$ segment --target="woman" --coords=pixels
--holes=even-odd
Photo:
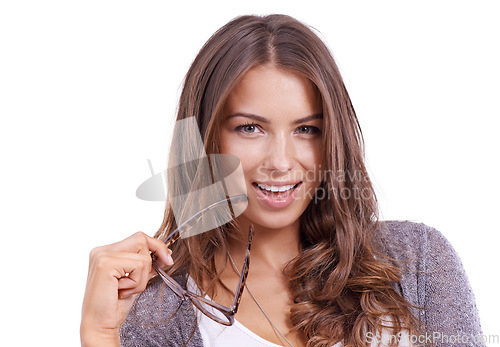
[[[290,345],[294,346],[375,345],[383,339],[390,344],[448,344],[448,339],[481,334],[473,296],[460,261],[447,241],[435,230],[424,225],[407,222],[378,222],[377,202],[364,165],[361,132],[354,110],[335,62],[323,42],[306,26],[288,16],[272,15],[267,17],[248,16],[238,17],[217,31],[202,48],[187,74],[179,105],[177,121],[194,116],[207,153],[231,154],[241,159],[249,205],[236,221],[174,243],[171,252],[161,240],[177,227],[172,204],[167,203],[164,221],[155,239],[139,233],[115,244],[97,248],[91,252],[89,275],[83,307],[81,334],[83,344],[118,345],[120,340],[125,345],[230,345],[259,346]],[[149,252],[154,252],[159,266],[164,268],[184,287],[205,294],[219,304],[230,307],[241,277],[238,272],[245,260],[248,229],[254,228],[250,269],[234,324],[230,328],[217,323],[193,308],[189,300],[183,301],[157,278],[146,285],[154,273]],[[177,146],[179,153],[187,157],[190,151],[189,146]],[[170,188],[175,189],[177,181],[170,181]],[[476,344],[468,339],[466,345]]]

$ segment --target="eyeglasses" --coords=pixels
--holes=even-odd
[[[151,254],[153,266],[166,285],[178,296],[183,300],[188,299],[204,314],[211,319],[223,325],[229,326],[234,323],[234,316],[237,312],[244,288],[249,269],[249,263],[250,251],[253,235],[253,224],[249,228],[248,240],[244,263],[232,305],[228,307],[219,304],[200,295],[183,288],[173,278],[166,274],[164,270],[160,268],[156,262],[157,259],[154,253]],[[165,238],[164,242],[169,246],[181,237],[186,232],[192,229],[198,223],[201,218],[209,213],[216,213],[217,209],[230,205],[246,202],[249,198],[245,195],[239,195],[221,200],[212,204],[195,214],[179,226]]]

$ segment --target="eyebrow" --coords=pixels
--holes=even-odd
[[[268,124],[271,123],[267,118],[260,116],[252,114],[246,113],[236,113],[228,116],[226,119],[229,119],[235,117],[242,117],[251,119],[260,122]],[[314,114],[298,119],[295,120],[290,124],[295,125],[307,122],[316,119],[320,119],[324,118],[322,114]]]

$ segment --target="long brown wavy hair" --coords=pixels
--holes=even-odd
[[[291,310],[291,320],[297,330],[304,333],[310,346],[331,346],[340,340],[346,345],[366,345],[366,332],[380,332],[387,324],[386,317],[392,320],[392,333],[396,334],[404,328],[412,333],[418,331],[418,324],[410,309],[412,305],[403,298],[394,287],[401,280],[401,271],[380,256],[371,242],[379,225],[377,200],[365,167],[362,134],[354,109],[338,68],[328,48],[309,27],[286,15],[239,16],[221,28],[206,42],[192,64],[186,76],[178,108],[177,120],[195,116],[207,153],[219,153],[220,140],[218,131],[224,106],[229,94],[248,70],[262,64],[270,64],[306,78],[314,84],[321,99],[323,111],[323,164],[326,174],[316,194],[301,217],[300,224],[301,252],[286,266],[284,273],[289,279],[289,289],[294,300]],[[222,269],[215,267],[215,253],[227,254],[227,237],[235,237],[236,223],[230,223],[208,232],[176,242],[173,247],[174,266],[169,269],[170,274],[190,274],[197,283],[203,283],[205,293],[212,295],[217,284],[224,286],[218,277]],[[156,237],[161,238],[172,231],[176,225],[171,205],[167,202],[164,220]],[[174,144],[177,153],[189,157],[189,141],[183,144]],[[169,191],[175,191],[176,182],[169,180]]]

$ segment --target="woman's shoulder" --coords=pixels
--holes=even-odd
[[[183,300],[173,293],[158,277],[149,283],[147,287],[142,293],[138,295],[127,318],[120,328],[120,340],[122,346],[177,346],[186,344],[188,346],[202,346],[201,337],[196,327],[196,317],[192,306],[189,300]],[[187,277],[181,275],[173,278],[181,285],[185,287]]]
[[[419,223],[406,220],[402,221],[392,220],[390,221],[380,221],[372,239],[375,247],[381,253],[391,258],[394,264],[405,270],[431,277],[441,272],[445,271],[448,273],[454,272],[458,279],[466,279],[466,277],[461,260],[454,248],[444,235],[436,229],[423,223]]]
[[[456,280],[467,280],[460,258],[448,240],[438,230],[423,223],[418,223],[406,220],[402,221],[390,220],[392,221],[380,221],[372,239],[374,246],[381,258],[402,270],[402,277],[401,284],[404,294],[413,296],[419,294],[425,294],[423,288],[428,289],[430,284],[436,282],[436,277],[452,273]],[[426,298],[420,297],[411,297],[413,303],[420,302]]]
[[[402,221],[398,220],[393,220],[389,221],[380,221],[373,238],[375,244],[378,249],[384,253],[396,259],[416,260],[425,257],[431,257],[438,255],[446,257],[458,258],[454,249],[447,239],[436,229],[425,224],[406,220]]]
[[[382,221],[373,236],[373,241],[381,256],[402,270],[401,280],[398,287],[403,296],[411,303],[422,308],[413,312],[427,328],[426,331],[440,337],[449,336],[468,338],[472,338],[481,334],[480,323],[474,296],[460,258],[448,240],[436,229],[425,224],[408,221]],[[483,345],[470,341],[472,346]]]

